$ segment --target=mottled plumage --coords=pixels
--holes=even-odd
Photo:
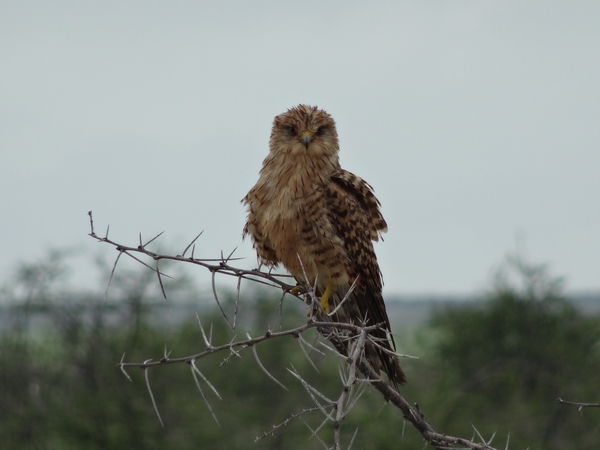
[[[335,123],[329,114],[315,107],[300,105],[274,118],[270,142],[270,151],[263,164],[258,181],[243,200],[249,209],[244,235],[250,235],[261,262],[271,267],[281,263],[301,285],[316,285],[319,295],[325,293],[328,284],[331,290],[327,305],[330,311],[343,299],[352,284],[356,282],[353,292],[332,319],[337,321],[372,324],[383,323],[385,330],[376,330],[372,334],[383,348],[392,351],[395,347],[382,295],[382,279],[373,246],[380,233],[387,231],[387,226],[370,185],[357,176],[341,168],[338,159],[339,146]],[[383,370],[395,384],[404,384],[406,380],[396,356],[372,345],[366,351],[367,360],[378,370]]]

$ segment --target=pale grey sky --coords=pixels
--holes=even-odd
[[[273,116],[299,103],[316,104],[331,113],[339,126],[342,165],[374,185],[390,229],[378,251],[388,293],[472,292],[486,286],[492,269],[514,245],[518,234],[531,261],[549,263],[554,273],[565,276],[569,290],[600,289],[600,2],[544,1],[304,1],[300,2],[184,1],[43,1],[17,2],[2,0],[0,4],[0,193],[2,244],[0,279],[7,280],[16,261],[39,259],[49,247],[77,246],[95,252],[99,247],[88,236],[87,210],[93,210],[97,227],[103,230],[110,222],[112,238],[135,245],[138,231],[148,237],[161,231],[178,254],[184,241],[204,230],[195,254],[212,258],[239,246],[237,255],[249,257],[239,265],[256,266],[250,243],[240,241],[245,214],[239,201],[256,180],[267,146]],[[199,282],[208,278],[198,271]]]

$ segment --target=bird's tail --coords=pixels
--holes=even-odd
[[[365,347],[365,357],[370,365],[379,372],[384,372],[396,389],[407,382],[406,375],[401,368],[390,326],[389,319],[380,293],[373,294],[359,286],[349,294],[345,292],[336,292],[331,296],[330,305],[332,312],[341,301],[343,302],[331,319],[337,322],[353,323],[357,325],[380,325],[380,327],[370,332],[370,338]]]

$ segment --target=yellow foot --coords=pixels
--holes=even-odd
[[[332,285],[331,280],[327,285],[327,286],[324,293],[323,294],[320,299],[320,303],[323,308],[327,314],[329,314],[331,310],[329,304],[329,298],[331,294],[332,290]]]

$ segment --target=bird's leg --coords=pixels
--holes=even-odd
[[[310,306],[311,302],[308,298],[303,295],[307,293],[307,291],[306,286],[300,282],[299,281],[297,285],[288,291],[290,294],[303,299],[306,304]],[[307,316],[310,316],[310,312],[307,312]]]
[[[307,293],[308,291],[306,284],[302,281],[297,281],[297,282],[296,286],[289,290],[289,294],[299,297]]]
[[[323,308],[327,314],[329,314],[331,310],[330,311],[329,302],[329,298],[331,294],[332,290],[332,283],[333,282],[329,281],[323,294],[320,299],[320,303]]]

